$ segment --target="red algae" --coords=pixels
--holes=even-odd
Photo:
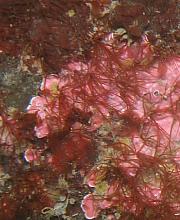
[[[165,1],[164,6],[167,10],[163,9],[161,0],[153,3],[145,0],[127,1],[91,0],[86,2],[82,0],[58,1],[47,0],[29,1],[0,1],[0,10],[4,15],[4,19],[0,14],[0,29],[3,33],[0,39],[0,52],[22,57],[21,61],[26,60],[31,71],[34,62],[40,62],[42,77],[42,81],[38,91],[31,99],[25,111],[9,108],[5,104],[5,95],[0,97],[0,157],[2,161],[0,165],[0,220],[6,220],[27,219],[31,220],[56,219],[121,219],[143,220],[156,219],[162,220],[173,219],[179,219],[180,213],[180,64],[180,58],[177,52],[177,20],[174,16],[178,11],[174,8],[176,1]],[[12,17],[8,15],[12,9]]]

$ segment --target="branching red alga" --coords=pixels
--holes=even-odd
[[[5,104],[3,95],[0,96],[0,155],[1,159],[0,168],[0,220],[35,219],[39,220],[60,218],[65,219],[107,219],[160,220],[179,219],[180,211],[180,58],[177,54],[177,41],[178,37],[175,1],[166,1],[162,10],[163,1],[113,1],[107,0],[95,1],[71,0],[67,1],[47,0],[36,1],[0,0],[0,11],[4,16],[0,15],[0,29],[2,33],[0,40],[0,52],[18,55],[33,69],[33,62],[40,62],[41,70],[44,74],[38,93],[32,97],[29,104],[24,112],[9,108]]]

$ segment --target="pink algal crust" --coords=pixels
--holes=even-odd
[[[180,137],[179,103],[179,96],[180,92],[179,88],[180,78],[179,72],[180,66],[180,57],[175,56],[163,61],[157,61],[152,68],[151,66],[146,72],[142,71],[138,73],[139,77],[145,79],[141,92],[141,98],[138,98],[134,105],[134,112],[138,114],[139,118],[139,123],[144,120],[143,129],[140,133],[136,131],[129,139],[132,141],[126,150],[125,158],[123,153],[114,157],[114,162],[115,166],[128,177],[135,178],[137,182],[137,190],[144,204],[155,206],[161,205],[164,199],[163,195],[164,187],[164,183],[160,176],[161,174],[161,166],[167,166],[171,167],[171,174],[178,178],[180,170],[179,162],[180,158],[180,149],[179,145]],[[112,203],[108,208],[121,205],[123,211],[127,210],[137,215],[136,203],[131,200],[131,194],[129,194],[128,199],[125,195],[116,193],[118,203]],[[102,169],[98,169],[99,164],[93,168],[86,177],[85,183],[91,187],[96,188],[99,179],[105,179],[107,174],[103,172],[102,176]],[[85,197],[82,203],[85,216],[88,212],[93,213],[92,207],[94,207],[95,212],[94,219],[102,209],[99,204],[103,201],[104,200],[99,198],[99,202],[90,193],[91,203],[91,207],[88,207],[88,203]],[[180,215],[180,203],[173,202],[169,205],[174,215]],[[149,163],[158,163],[157,158],[160,156],[162,165],[159,164],[159,171],[157,173],[149,168]],[[145,138],[151,140],[151,142],[145,142]],[[144,171],[142,171],[142,164],[144,164]],[[142,134],[145,135],[142,139]],[[121,202],[126,200],[126,203]],[[167,155],[169,155],[167,160]]]
[[[64,120],[67,118],[72,107],[80,110],[84,112],[92,112],[91,125],[88,129],[93,131],[100,127],[103,124],[104,120],[108,118],[111,111],[116,111],[119,113],[123,112],[127,110],[127,105],[126,101],[129,97],[123,97],[120,91],[119,85],[115,83],[119,74],[118,69],[119,63],[117,62],[123,63],[127,60],[132,60],[124,64],[126,67],[143,59],[146,59],[152,56],[152,50],[147,41],[144,37],[141,44],[133,45],[131,47],[127,46],[120,46],[118,51],[116,51],[118,60],[114,59],[110,66],[107,62],[108,60],[108,53],[98,58],[98,66],[93,65],[96,60],[90,60],[86,65],[85,63],[72,61],[63,69],[59,75],[50,75],[44,78],[40,88],[42,95],[33,97],[27,109],[28,113],[35,113],[37,116],[37,124],[35,128],[36,134],[38,138],[44,137],[58,128],[58,126],[63,127]],[[111,47],[106,48],[103,50],[109,50],[109,54],[114,52]],[[112,66],[115,76],[109,75]],[[124,83],[122,82],[123,89],[126,90]],[[130,76],[135,74],[129,73]],[[80,84],[81,79],[84,81]]]
[[[81,202],[81,207],[85,214],[86,219],[93,219],[97,217],[99,213],[100,210],[98,208],[98,204],[96,204],[96,202],[94,201],[96,201],[93,195],[94,194],[90,194],[86,195],[83,199],[82,204]]]
[[[27,110],[30,113],[36,114],[37,118],[37,123],[35,129],[38,138],[46,137],[52,132],[63,129],[67,118],[71,112],[72,107],[86,113],[91,113],[89,125],[83,125],[87,131],[95,131],[103,125],[111,116],[112,112],[118,114],[122,120],[126,113],[132,112],[132,116],[136,118],[133,122],[127,120],[127,124],[132,123],[131,132],[127,132],[126,138],[130,141],[124,144],[120,141],[113,145],[120,150],[115,153],[113,158],[109,161],[114,167],[126,180],[128,184],[125,185],[119,181],[107,181],[107,188],[101,195],[97,193],[97,189],[101,181],[106,181],[110,167],[102,167],[99,161],[87,175],[84,182],[90,187],[94,187],[94,192],[85,196],[82,202],[81,207],[87,219],[92,219],[96,218],[102,210],[117,207],[126,212],[127,211],[136,215],[147,205],[154,207],[163,204],[165,185],[164,180],[161,176],[168,168],[171,174],[178,178],[180,170],[179,162],[180,154],[180,149],[179,145],[180,137],[179,103],[180,85],[180,78],[179,74],[180,64],[180,57],[176,56],[172,56],[163,60],[157,60],[151,65],[153,58],[153,49],[144,35],[141,43],[136,43],[129,46],[121,44],[114,52],[112,47],[114,36],[111,34],[104,39],[105,44],[94,52],[95,56],[86,63],[72,61],[63,69],[59,75],[49,75],[43,81],[40,89],[41,95],[33,98]],[[173,201],[169,206],[174,214],[178,214],[180,205],[178,201]],[[82,122],[77,122],[72,125],[71,129],[77,129],[82,126]],[[138,199],[136,201],[132,187],[138,195]],[[152,164],[156,164],[157,173],[152,168]],[[138,200],[141,199],[142,204],[137,207]],[[130,84],[123,79],[129,77]],[[138,84],[131,88],[134,82]],[[119,130],[120,137],[124,135]],[[122,77],[122,82],[117,81]],[[138,67],[131,71],[134,66]],[[103,56],[99,51],[103,52]]]
[[[107,188],[105,191],[103,195],[99,195],[96,191],[93,193],[86,195],[83,199],[82,204],[81,202],[81,207],[87,219],[95,219],[99,214],[102,210],[108,209],[114,207],[120,207],[125,211],[127,211],[136,214],[138,213],[136,204],[133,201],[131,197],[131,193],[127,191],[125,186],[122,186],[120,182],[118,181],[113,181]],[[121,202],[118,201],[122,200],[121,201]]]
[[[83,199],[82,204],[81,202],[81,207],[84,213],[86,218],[89,219],[93,219],[97,217],[101,210],[106,209],[107,209],[116,205],[116,198],[114,197],[113,199],[109,199],[116,191],[118,187],[118,183],[117,182],[113,182],[108,188],[106,192],[104,192],[104,195],[96,195],[96,193],[86,195]]]

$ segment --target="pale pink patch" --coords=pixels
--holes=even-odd
[[[113,203],[113,201],[109,199],[101,199],[103,200],[99,202],[99,206],[100,210],[107,209],[111,207],[112,207]]]
[[[98,206],[98,202],[95,198],[93,194],[90,194],[86,195],[83,199],[82,204],[81,202],[81,207],[85,215],[86,219],[93,219],[97,217],[100,211],[99,207]]]
[[[152,204],[156,204],[156,205],[160,203],[162,199],[162,191],[160,187],[156,187],[150,184],[144,184],[142,187],[138,188],[139,192],[143,197],[144,200],[146,201],[146,200],[150,202]]]
[[[113,194],[115,194],[116,191],[119,185],[119,183],[118,182],[114,182],[109,186],[107,191],[105,193],[104,191],[104,196],[95,195],[91,194],[86,195],[83,199],[82,204],[81,202],[81,207],[84,213],[85,213],[85,217],[88,219],[93,219],[97,217],[101,210],[109,208],[115,205],[116,205],[117,201],[115,198],[110,199]]]
[[[39,154],[37,150],[36,149],[28,148],[24,153],[24,157],[27,162],[31,162],[36,161],[39,159]]]
[[[39,138],[41,138],[45,137],[49,134],[49,130],[48,125],[46,121],[42,121],[42,123],[41,123],[36,126],[35,127],[36,136]]]
[[[67,66],[70,71],[87,71],[88,67],[89,66],[84,63],[80,62],[76,62],[72,61],[74,62],[70,62]]]
[[[180,121],[176,120],[173,116],[169,114],[170,115],[163,115],[163,117],[158,120],[157,118],[157,122],[162,129],[168,134],[172,142],[173,141],[180,141]]]
[[[146,62],[150,62],[153,58],[153,50],[148,41],[145,35],[144,37],[143,35],[141,43],[135,43],[130,46],[124,46],[120,51],[119,59],[122,60],[126,61],[127,60],[131,60],[131,62],[135,63],[139,63],[143,65],[143,62],[148,63]]]
[[[127,106],[126,105],[120,96],[118,91],[114,90],[111,95],[111,92],[110,95],[108,97],[108,101],[107,101],[109,106],[113,109],[120,113],[125,111],[127,110]]]
[[[156,152],[156,149],[154,147],[150,146],[144,144],[142,139],[139,137],[137,136],[132,139],[133,143],[133,146],[136,153],[140,153],[145,155],[148,156],[154,157]]]
[[[139,160],[136,154],[136,149],[133,149],[131,145],[131,150],[130,148],[128,152],[126,152],[126,155],[121,155],[121,154],[116,157],[118,158],[114,158],[114,162],[116,167],[121,169],[121,171],[123,171],[126,175],[131,176],[135,176],[140,166],[139,164]]]
[[[130,161],[124,162],[120,162],[118,166],[123,170],[124,170],[125,173],[130,176],[135,176],[140,166],[139,165],[137,158],[136,157],[136,161]]]
[[[108,167],[106,166],[98,166],[93,168],[92,168],[88,174],[85,178],[85,182],[84,180],[85,184],[86,184],[90,187],[95,187],[96,185],[97,184],[105,177],[107,172],[108,172]]]
[[[27,109],[28,113],[35,113],[37,117],[37,122],[35,128],[36,135],[38,138],[42,138],[48,135],[50,131],[50,130],[54,130],[58,128],[58,124],[57,120],[58,114],[59,108],[58,110],[59,105],[48,97],[42,96],[37,96],[32,99],[30,104]],[[67,110],[65,113],[67,114]]]
[[[51,92],[53,88],[53,87],[57,87],[58,89],[60,81],[60,80],[58,76],[56,75],[50,75],[46,77],[45,77],[42,82],[41,85],[40,90],[43,91],[47,91]]]
[[[38,124],[36,124],[35,128],[36,136],[39,138],[45,137],[49,133],[48,124],[47,126],[47,121],[45,120],[47,115],[47,104],[48,106],[47,100],[43,97],[38,96],[33,98],[32,98],[30,103],[28,107],[27,108],[28,113],[35,113],[37,116],[38,122],[39,120]]]
[[[99,111],[94,112],[94,113],[91,118],[90,121],[91,127],[90,125],[87,129],[90,131],[94,131],[96,130],[102,125],[106,118],[108,118],[109,114],[108,112],[105,113],[104,108],[103,110],[105,114],[104,114],[100,111],[98,112]],[[102,111],[102,108],[101,109]]]
[[[176,57],[172,57],[170,58],[169,58],[165,61],[157,61],[153,66],[146,70],[146,72],[141,72],[137,73],[139,78],[144,80],[143,81],[145,82],[141,90],[143,96],[144,94],[144,100],[146,100],[151,104],[154,109],[160,109],[164,108],[171,107],[171,103],[175,102],[179,99],[180,79],[179,71],[180,69],[180,58]]]
[[[28,113],[33,113],[31,114],[35,113],[42,114],[41,117],[44,117],[44,114],[43,113],[47,104],[47,103],[46,99],[42,96],[35,96],[37,97],[33,97],[30,102],[27,108]]]

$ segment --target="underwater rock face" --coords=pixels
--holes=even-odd
[[[143,220],[154,219],[178,219],[180,214],[180,78],[179,74],[180,64],[178,41],[178,9],[176,0],[163,1],[133,0],[126,1],[96,0],[86,2],[82,0],[41,0],[37,1],[19,0],[0,0],[0,28],[2,34],[0,38],[0,69],[1,73],[0,78],[0,151],[0,219],[9,220],[23,219],[36,220],[71,219],[75,220],[92,219],[105,219],[112,220],[121,219]]]

